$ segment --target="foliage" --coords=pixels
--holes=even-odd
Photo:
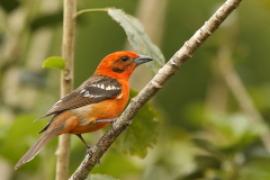
[[[0,153],[6,157],[14,162],[16,162],[23,152],[34,142],[34,138],[32,136],[33,134],[37,134],[38,130],[42,127],[41,126],[37,126],[38,124],[34,126],[30,125],[33,123],[34,117],[30,115],[21,115],[17,117],[16,116],[15,123],[14,124],[6,129],[4,134],[2,135],[1,142],[1,146]],[[15,150],[16,149],[13,153],[9,153],[11,149]],[[17,140],[15,144],[14,140]]]
[[[156,73],[161,66],[165,64],[165,60],[164,56],[158,47],[153,43],[149,37],[145,32],[143,26],[138,19],[130,15],[125,13],[123,10],[114,8],[104,8],[102,9],[84,9],[80,11],[77,13],[77,17],[85,13],[92,12],[100,12],[104,11],[108,13],[108,15],[121,26],[127,35],[128,41],[134,50],[139,53],[153,57],[154,60],[153,63],[148,64],[153,72]]]
[[[148,103],[139,111],[130,127],[125,131],[117,141],[116,145],[115,143],[115,148],[124,153],[127,153],[133,155],[138,155],[142,158],[146,156],[148,148],[153,146],[155,144],[158,134],[158,124],[157,120],[159,116],[158,115],[152,104]]]
[[[52,56],[47,58],[43,61],[42,66],[44,68],[50,68],[61,69],[59,70],[64,69],[65,65],[65,61],[62,57],[58,56]]]
[[[155,60],[154,63],[150,63],[150,67],[151,65],[153,72],[157,72],[160,67],[165,64],[165,59],[159,48],[154,44],[153,44],[148,36],[144,31],[142,24],[135,18],[134,17],[127,14],[121,10],[120,9],[108,8],[108,13],[113,19],[114,20],[119,23],[120,26],[124,29],[126,34],[127,34],[128,40],[131,45],[134,49],[136,51],[140,53],[145,55],[149,55],[151,57]]]
[[[89,178],[89,180],[119,180],[110,176],[98,174],[92,174]]]

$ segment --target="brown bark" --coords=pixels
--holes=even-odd
[[[61,73],[61,98],[67,94],[72,91],[73,87],[73,67],[74,55],[75,33],[75,21],[73,17],[76,13],[76,0],[64,0],[63,5],[64,10],[63,23],[63,28],[62,51],[62,55],[65,60],[65,69]],[[57,158],[56,169],[56,180],[64,180],[68,179],[69,162],[70,146],[70,135],[65,134],[59,137],[59,142],[58,147],[56,153]]]
[[[165,83],[192,55],[199,46],[203,44],[208,37],[213,33],[228,16],[239,4],[242,0],[227,0],[197,32],[174,54],[171,58],[159,71],[153,78],[139,93],[135,98],[133,98],[128,106],[110,130],[101,137],[96,145],[92,146],[89,151],[80,165],[70,178],[70,180],[79,180],[86,179],[89,173],[93,168],[98,163],[100,159],[120,134],[132,123],[132,119],[138,111],[149,99],[155,95],[158,91]]]

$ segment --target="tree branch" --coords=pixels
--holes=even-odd
[[[270,152],[270,132],[268,127],[263,117],[257,109],[256,109],[252,100],[248,93],[248,92],[243,83],[232,63],[232,58],[231,53],[229,48],[223,45],[220,50],[219,55],[219,59],[217,65],[217,69],[218,68],[226,83],[228,87],[229,88],[239,104],[241,108],[251,122],[256,123],[257,126],[254,126],[255,129],[257,127],[259,135],[264,146],[267,151]]]
[[[225,19],[239,4],[242,0],[227,0],[212,16],[189,40],[185,42],[185,43],[171,58],[159,71],[153,78],[140,92],[136,97],[132,99],[130,103],[126,109],[115,123],[111,129],[100,138],[96,145],[95,145],[89,150],[89,154],[87,154],[81,164],[70,178],[70,180],[79,180],[86,179],[89,173],[95,166],[99,161],[100,159],[120,134],[132,123],[132,119],[138,111],[151,97],[155,95],[158,91],[164,84],[178,69],[180,67],[191,57],[194,52],[219,26]]]
[[[73,67],[74,55],[75,33],[75,21],[73,17],[76,13],[76,0],[64,0],[63,3],[64,12],[63,21],[63,28],[62,51],[62,55],[65,60],[65,69],[61,73],[61,97],[62,97],[69,93],[73,88]],[[70,135],[65,134],[60,136],[58,146],[56,153],[57,158],[56,167],[56,180],[64,180],[68,179],[69,160],[70,146]]]

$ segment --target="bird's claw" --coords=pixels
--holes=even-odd
[[[86,153],[89,154],[90,157],[92,154],[91,147],[89,144],[86,149]]]
[[[93,155],[92,148],[91,150],[92,146],[88,146],[86,151],[89,156],[91,157]],[[97,159],[97,164],[100,164],[100,159]]]

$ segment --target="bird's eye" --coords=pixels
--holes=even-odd
[[[119,59],[121,59],[121,61],[125,62],[129,60],[129,57],[127,56],[123,56]]]

